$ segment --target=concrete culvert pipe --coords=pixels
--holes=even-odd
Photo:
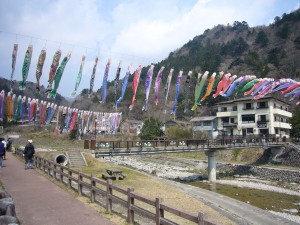
[[[63,154],[59,154],[58,156],[57,154],[54,158],[54,162],[60,164],[64,166],[66,166],[68,162],[68,160],[67,156],[66,156]]]

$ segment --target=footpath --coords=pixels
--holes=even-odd
[[[3,163],[4,167],[0,169],[0,179],[5,189],[12,197],[15,203],[17,217],[22,225],[99,225],[113,225],[114,223],[103,217],[93,209],[82,202],[78,200],[43,176],[34,169],[24,170],[24,164],[9,153]]]

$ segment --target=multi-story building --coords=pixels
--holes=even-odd
[[[248,97],[226,101],[218,103],[218,110],[217,115],[218,124],[217,128],[220,134],[225,135],[260,135],[274,134],[278,137],[284,137],[289,138],[291,127],[287,120],[292,117],[292,113],[289,110],[289,104],[285,102],[275,98],[271,96],[267,96],[254,101],[252,97]]]
[[[195,136],[198,132],[202,132],[207,134],[210,138],[215,138],[215,131],[217,131],[217,117],[215,116],[204,116],[202,117],[196,117],[190,120],[192,126],[193,136]]]

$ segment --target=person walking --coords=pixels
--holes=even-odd
[[[5,147],[3,142],[1,140],[0,145],[0,168],[4,167],[3,166],[2,164],[3,162],[3,158],[2,158],[5,152]]]
[[[33,142],[32,140],[28,140],[27,146],[26,144],[24,151],[23,150],[23,154],[25,159],[25,170],[29,169],[28,168],[32,169],[33,158],[34,152],[35,154],[35,149],[32,143]]]
[[[5,138],[1,138],[1,141],[4,145],[4,154],[2,156],[3,160],[6,160],[6,148],[7,142],[6,144]]]

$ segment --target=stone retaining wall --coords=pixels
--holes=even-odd
[[[1,189],[0,190],[0,224],[7,225],[18,225],[19,223],[18,219],[17,219],[15,211],[15,207],[14,202],[11,196],[5,191]]]
[[[293,170],[289,170],[273,168],[269,168],[257,166],[247,165],[234,165],[224,164],[221,166],[218,165],[218,170],[230,170],[231,174],[246,175],[250,175],[264,179],[268,180],[272,180],[289,182],[300,183],[300,171]]]

